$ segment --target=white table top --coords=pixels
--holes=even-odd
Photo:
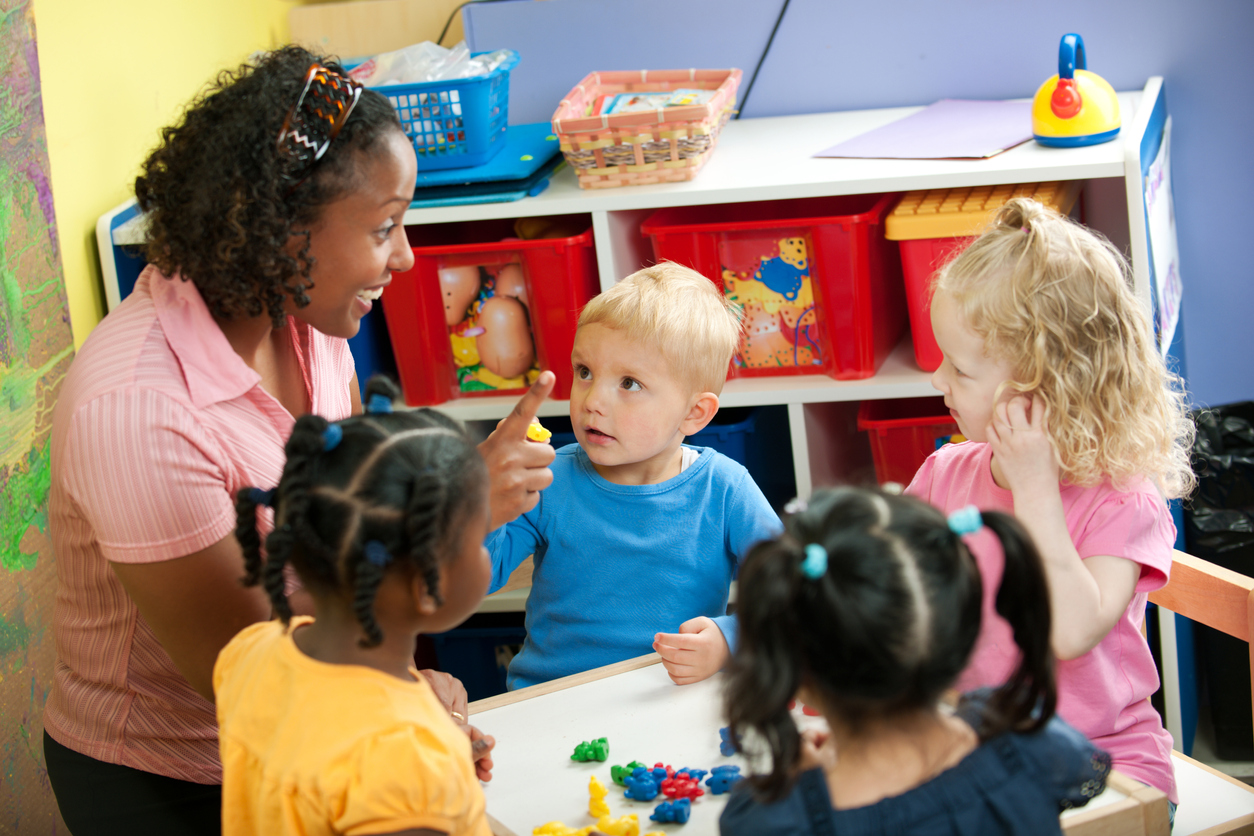
[[[660,664],[649,665],[596,679],[591,671],[584,683],[502,705],[512,694],[472,704],[473,724],[496,737],[494,780],[484,787],[489,813],[517,836],[529,836],[534,828],[557,819],[574,828],[595,823],[587,813],[589,776],[596,775],[610,792],[606,799],[613,817],[636,812],[643,832],[658,831],[695,836],[715,836],[726,796],[703,795],[694,805],[687,825],[659,824],[648,818],[663,796],[651,802],[628,800],[610,778],[610,766],[636,760],[651,765],[660,761],[678,769],[687,766],[705,769],[724,764],[746,765],[739,755],[730,758],[720,755],[718,729],[725,724],[721,704],[722,676],[689,686],[675,687]],[[1254,791],[1181,756],[1175,764],[1182,799],[1173,836],[1186,836],[1245,815],[1254,816]],[[578,742],[607,736],[611,752],[607,762],[576,763],[569,758]],[[1084,808],[1062,814],[1064,827],[1074,818],[1091,818],[1093,811],[1117,806],[1128,797],[1112,787]],[[797,714],[800,726],[822,723],[821,718],[804,718]]]

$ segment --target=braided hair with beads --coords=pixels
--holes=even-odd
[[[238,490],[236,535],[245,556],[245,586],[263,585],[277,614],[287,624],[292,614],[286,591],[285,567],[290,563],[306,587],[326,591],[351,590],[355,614],[365,634],[362,647],[378,646],[384,637],[374,615],[374,597],[386,572],[394,569],[415,573],[440,605],[440,562],[452,547],[459,524],[480,496],[488,474],[476,447],[459,422],[431,409],[391,411],[391,403],[399,394],[391,382],[376,376],[367,384],[366,397],[370,412],[333,423],[313,414],[299,418],[284,449],[287,457],[280,483],[271,495],[254,487]],[[274,509],[274,527],[263,542],[258,530],[258,506],[270,504]]]

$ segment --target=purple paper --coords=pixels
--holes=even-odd
[[[961,158],[987,158],[1031,139],[1031,101],[985,101],[944,99],[908,116],[855,137],[813,155],[819,157],[891,158],[914,159]]]

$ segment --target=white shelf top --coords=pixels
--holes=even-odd
[[[881,193],[921,189],[1125,176],[1124,142],[1117,141],[1081,148],[1047,148],[1031,140],[987,160],[916,160],[813,158],[814,153],[918,111],[921,107],[893,108],[730,121],[722,131],[716,151],[694,180],[678,183],[590,190],[579,189],[573,170],[566,165],[553,178],[546,191],[535,197],[507,203],[412,209],[404,217],[406,225],[497,218],[582,213],[851,194]],[[1142,92],[1119,93],[1123,125],[1132,125]]]
[[[797,375],[774,377],[737,378],[728,381],[720,398],[721,408],[798,403],[811,403],[936,396],[940,394],[930,385],[931,373],[920,370],[914,360],[912,342],[907,335],[888,357],[874,376],[860,380],[835,380],[824,375]],[[439,404],[435,408],[463,421],[478,420],[500,420],[512,410],[520,395],[462,398]],[[544,403],[539,411],[540,417],[569,415],[569,400],[549,400]]]
[[[816,152],[921,110],[919,106],[729,121],[721,134],[717,150],[694,180],[678,183],[591,190],[579,189],[573,170],[565,165],[554,176],[546,191],[535,197],[509,202],[408,210],[403,219],[406,225],[739,202],[1059,180],[1123,177],[1125,173],[1124,142],[1117,141],[1081,148],[1047,148],[1030,140],[997,156],[980,160],[917,160],[813,158]],[[140,215],[113,231],[114,244],[137,244],[143,241],[143,221]],[[1133,124],[1142,92],[1119,93],[1124,129]]]

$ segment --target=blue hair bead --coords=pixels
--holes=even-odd
[[[322,434],[324,446],[324,451],[331,451],[339,444],[343,436],[343,429],[337,424],[329,424]]]
[[[974,505],[969,505],[951,513],[948,517],[949,528],[957,535],[962,536],[978,532],[983,526],[982,516],[978,508]]]
[[[801,565],[801,570],[809,579],[817,579],[823,576],[826,572],[828,564],[828,554],[825,548],[817,543],[810,543],[805,546],[805,556]]]
[[[365,407],[366,414],[387,414],[393,412],[393,404],[390,398],[383,394],[375,393],[370,396]]]
[[[256,505],[270,507],[274,508],[274,500],[277,488],[272,488],[268,490],[264,490],[254,487],[249,489],[248,495],[250,500]]]
[[[366,560],[370,563],[381,568],[386,566],[392,559],[392,555],[380,541],[374,540],[366,542],[363,548],[363,552]]]

